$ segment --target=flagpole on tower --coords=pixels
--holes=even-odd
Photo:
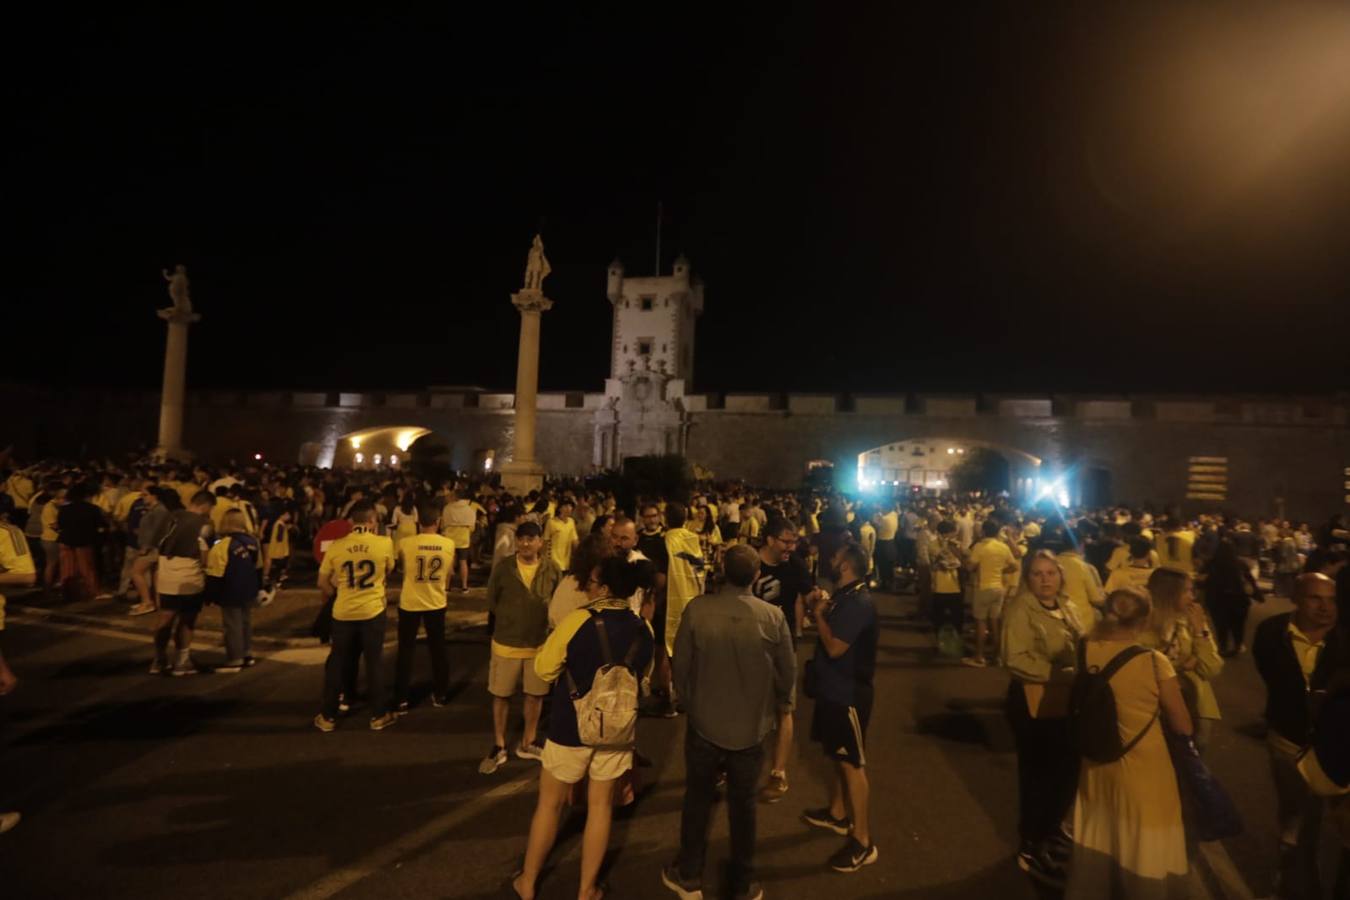
[[[662,215],[662,202],[658,200],[657,207],[656,234],[655,255],[655,268],[654,275],[658,277],[661,275],[660,263],[661,257],[661,237]]]

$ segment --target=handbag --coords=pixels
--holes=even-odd
[[[1189,840],[1203,842],[1214,841],[1234,837],[1242,833],[1243,829],[1241,818],[1229,794],[1204,763],[1191,737],[1167,733],[1167,742],[1176,774],[1181,801],[1184,827]]]

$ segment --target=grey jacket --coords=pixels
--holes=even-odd
[[[781,609],[729,584],[716,593],[698,596],[685,607],[674,644],[673,671],[674,686],[696,732],[708,742],[727,750],[741,750],[758,745],[775,726],[778,710],[792,708],[795,702],[796,659],[792,638]]]

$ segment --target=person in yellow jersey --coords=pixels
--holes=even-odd
[[[491,633],[488,691],[491,695],[494,744],[479,766],[480,774],[491,775],[507,762],[506,731],[512,696],[524,689],[524,731],[515,755],[523,759],[541,759],[543,750],[537,731],[543,699],[549,692],[549,686],[535,671],[534,660],[547,635],[547,613],[549,602],[563,576],[552,559],[542,554],[542,530],[535,522],[525,521],[516,528],[516,553],[501,560],[492,570],[487,587],[487,601]]]
[[[664,514],[668,528],[664,537],[668,558],[665,637],[667,653],[673,657],[674,642],[685,607],[692,599],[704,592],[704,559],[699,536],[686,527],[686,508],[682,503],[669,502]]]
[[[441,534],[453,540],[456,550],[456,565],[460,581],[459,592],[468,592],[468,562],[472,530],[476,520],[476,513],[471,502],[455,488],[448,490],[446,502],[441,512],[440,525]]]
[[[570,499],[564,498],[557,505],[553,516],[549,518],[544,530],[544,540],[548,554],[560,571],[566,571],[570,566],[572,553],[580,540],[573,515],[575,505]]]
[[[386,579],[395,566],[395,552],[391,538],[377,534],[377,516],[372,502],[360,500],[347,511],[354,530],[330,544],[319,567],[318,585],[323,596],[334,598],[330,653],[326,662],[321,711],[315,717],[314,724],[321,732],[332,732],[336,727],[340,695],[363,655],[366,667],[368,700],[371,705],[370,729],[379,731],[395,723],[396,717],[388,711],[383,682],[382,653],[386,623]]]
[[[47,501],[42,507],[40,540],[44,555],[43,587],[46,592],[51,593],[55,586],[59,568],[60,557],[58,519],[60,507],[65,503],[67,488],[61,481],[50,481],[46,489]]]
[[[893,591],[895,586],[895,571],[897,560],[896,539],[899,527],[899,514],[894,502],[889,508],[876,514],[874,520],[877,533],[875,561],[881,591]]]
[[[1051,533],[1051,540],[1043,545],[1055,552],[1064,574],[1064,593],[1084,627],[1091,627],[1101,619],[1105,595],[1104,588],[1097,568],[1087,562],[1072,533],[1056,530]]]
[[[258,540],[247,532],[246,516],[242,510],[233,509],[221,519],[221,535],[208,552],[205,572],[207,579],[207,596],[220,607],[227,660],[214,670],[219,673],[236,673],[257,663],[251,652],[252,628],[251,616],[261,586],[262,560]]]
[[[26,470],[19,470],[10,474],[4,481],[4,490],[11,498],[14,504],[14,511],[11,515],[14,523],[21,527],[26,523],[35,490],[35,483]]]
[[[204,470],[201,470],[200,475],[189,473],[184,473],[182,481],[177,482],[176,487],[184,507],[187,508],[191,506],[194,498],[199,492],[205,490],[206,479]]]
[[[1106,562],[1106,568],[1109,573],[1131,564],[1131,540],[1136,537],[1143,537],[1151,546],[1152,538],[1143,536],[1141,527],[1136,522],[1127,522],[1121,529],[1122,543],[1118,544]],[[1161,561],[1156,551],[1150,546],[1148,557],[1151,567],[1158,567]]]
[[[238,508],[235,501],[228,496],[228,488],[221,486],[213,492],[216,498],[216,502],[211,511],[210,517],[213,533],[219,536],[222,532],[222,525],[225,514]]]
[[[9,494],[0,494],[0,586],[30,587],[36,583],[36,568],[23,531],[9,521],[15,504]],[[17,684],[17,679],[8,665],[0,647],[0,697],[13,691]],[[5,597],[0,593],[0,636],[3,635],[5,623]]]
[[[1136,534],[1128,540],[1129,559],[1126,565],[1111,570],[1104,588],[1107,595],[1118,589],[1125,587],[1136,587],[1146,589],[1149,578],[1156,565],[1156,554],[1150,541],[1141,535]]]
[[[264,568],[267,582],[274,587],[284,581],[289,565],[291,552],[290,541],[290,533],[292,514],[290,505],[278,507],[274,520],[268,523],[263,547],[264,559]]]
[[[448,702],[449,666],[445,637],[445,622],[447,606],[447,588],[453,569],[456,548],[452,540],[439,534],[439,513],[432,505],[424,505],[418,509],[419,534],[404,538],[399,542],[398,551],[403,576],[398,608],[398,642],[394,696],[394,712],[398,715],[406,714],[409,708],[408,695],[418,628],[425,630],[427,646],[431,659],[433,677],[432,704],[440,708]]]
[[[7,586],[26,587],[34,585],[36,580],[36,568],[23,531],[9,521],[15,507],[12,497],[6,493],[0,493],[0,590]],[[18,680],[7,663],[0,643],[0,698],[16,689]],[[0,810],[0,833],[12,830],[19,822],[21,818],[19,812]],[[4,626],[5,598],[0,592],[0,638],[3,638]]]
[[[867,556],[868,564],[867,579],[869,588],[874,586],[875,560],[877,541],[877,530],[871,519],[870,515],[866,513],[857,517],[851,509],[849,515],[860,519],[858,543]]]
[[[118,597],[129,597],[133,587],[132,573],[137,555],[134,551],[136,544],[134,531],[128,524],[133,508],[139,500],[142,504],[137,510],[142,511],[149,505],[144,501],[146,484],[145,479],[137,478],[127,481],[127,489],[117,500],[110,514],[116,536],[109,539],[120,545],[121,562],[117,593]]]
[[[992,634],[997,641],[1006,593],[1005,578],[1018,574],[1019,570],[1013,551],[1000,537],[1000,526],[996,519],[988,518],[981,525],[982,539],[975,544],[967,558],[967,568],[976,576],[972,600],[972,610],[976,625],[975,655],[962,660],[963,664],[974,667],[987,666],[986,646]]]
[[[1168,568],[1187,574],[1193,574],[1195,569],[1193,555],[1193,550],[1196,539],[1196,534],[1185,526],[1178,517],[1171,516],[1166,519],[1163,531],[1155,536],[1155,545],[1160,567]]]

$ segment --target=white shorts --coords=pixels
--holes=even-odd
[[[980,589],[975,591],[972,600],[972,608],[974,620],[985,622],[1000,618],[1005,596],[1004,588],[1000,588]]]
[[[566,747],[547,739],[542,752],[542,767],[563,784],[575,784],[587,776],[596,781],[609,781],[617,779],[633,767],[633,750],[618,750],[589,747]]]

